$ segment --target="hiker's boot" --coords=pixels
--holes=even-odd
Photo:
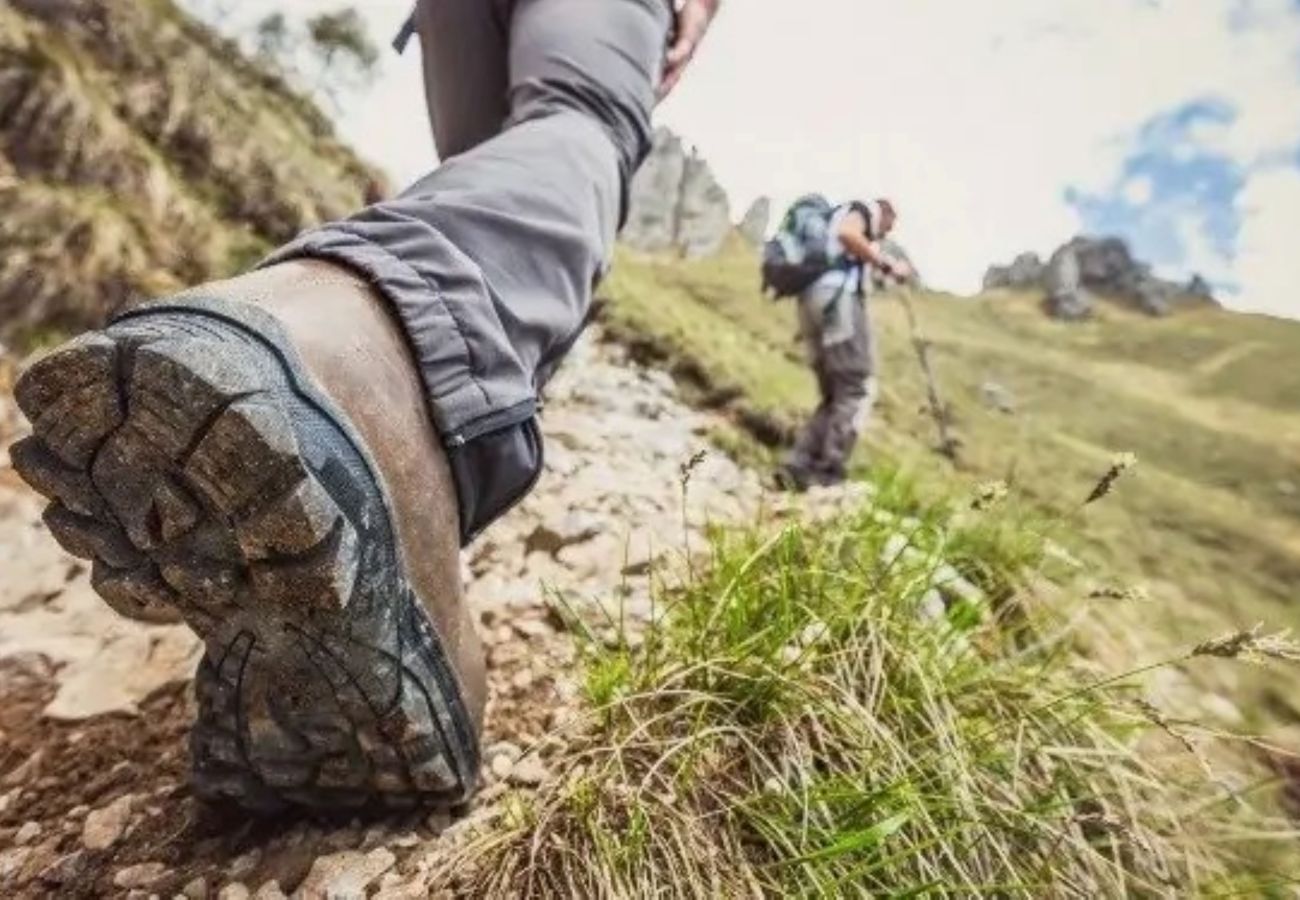
[[[457,508],[453,484],[403,338],[374,292],[346,271],[323,262],[288,263],[130,311],[106,328],[78,338],[35,363],[15,387],[18,402],[35,432],[11,451],[18,472],[51,501],[44,520],[67,551],[93,561],[92,584],[108,604],[124,615],[145,620],[183,619],[207,644],[196,685],[200,712],[191,740],[194,787],[204,798],[233,800],[249,808],[451,805],[465,801],[476,783],[485,682],[481,650],[461,597]]]
[[[791,463],[787,463],[778,467],[773,473],[773,483],[778,490],[794,493],[802,493],[807,491],[813,482],[811,474],[804,469]]]

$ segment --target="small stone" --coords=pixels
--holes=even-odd
[[[85,871],[87,863],[87,852],[83,850],[77,850],[61,857],[40,873],[39,877],[42,882],[53,885],[63,885],[74,881]]]
[[[209,893],[208,883],[205,877],[199,876],[186,883],[181,890],[181,894],[188,900],[207,900]]]
[[[512,762],[519,759],[523,755],[523,751],[517,744],[510,741],[499,741],[488,747],[485,753],[486,757],[490,759],[499,756],[505,756]]]
[[[490,771],[494,777],[500,780],[509,777],[514,767],[514,763],[508,756],[501,755],[492,758],[490,765]]]
[[[44,759],[44,750],[37,750],[20,764],[0,778],[0,784],[9,787],[20,786],[28,783],[38,774]]]
[[[0,796],[0,816],[5,815],[21,795],[22,788],[15,788]]]
[[[554,630],[547,621],[539,619],[521,619],[514,622],[514,630],[524,637],[542,638],[554,634]]]
[[[14,847],[7,850],[0,851],[0,884],[6,883],[23,869],[27,864],[33,852],[33,847]]]
[[[438,836],[451,827],[453,821],[450,813],[442,810],[438,810],[429,814],[425,821],[425,826],[434,836]]]
[[[118,871],[113,879],[113,884],[117,887],[125,889],[144,889],[155,885],[167,875],[169,870],[166,865],[158,862],[149,862],[126,867]]]
[[[287,900],[287,896],[283,891],[277,881],[272,880],[263,884],[253,896],[253,900]]]
[[[534,787],[540,785],[549,779],[550,773],[545,764],[535,755],[531,755],[515,763],[508,777],[511,783],[520,786]]]
[[[82,819],[90,812],[90,807],[84,804],[79,804],[68,811],[66,817],[71,820]]]
[[[96,851],[108,849],[120,839],[127,826],[134,804],[134,796],[124,795],[103,808],[94,810],[87,814],[82,831],[82,843],[87,849]]]
[[[33,842],[42,833],[42,827],[38,822],[32,821],[28,821],[22,825],[14,835],[12,840],[15,846],[24,846]]]
[[[252,874],[259,864],[262,858],[262,850],[255,848],[231,861],[226,870],[226,874],[234,881],[242,881]]]
[[[251,893],[248,887],[242,883],[238,882],[234,882],[224,886],[217,894],[217,900],[250,900]]]
[[[327,856],[318,857],[297,893],[304,897],[326,897],[332,900],[364,900],[368,890],[379,878],[396,864],[396,858],[390,850],[380,847],[365,855],[357,851],[344,851]]]
[[[527,689],[534,683],[535,677],[532,671],[526,669],[518,672],[511,678],[511,686],[518,691],[522,691]]]
[[[408,849],[416,846],[420,843],[420,839],[418,835],[412,832],[408,832],[398,835],[390,841],[390,845],[402,849]]]

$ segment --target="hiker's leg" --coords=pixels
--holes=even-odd
[[[651,112],[670,20],[668,0],[516,0],[509,34],[510,112],[503,132],[450,160],[395,199],[374,205],[347,220],[307,233],[276,254],[271,262],[311,256],[341,263],[365,276],[392,305],[413,347],[435,423],[447,447],[458,490],[462,527],[470,537],[526,492],[540,468],[540,438],[534,421],[538,383],[566,351],[584,323],[593,285],[610,260],[628,180],[649,149]],[[454,5],[483,0],[437,0]]]
[[[798,479],[805,480],[822,465],[821,455],[825,444],[831,396],[831,386],[822,360],[822,301],[816,296],[810,294],[799,299],[798,308],[800,331],[804,341],[809,364],[814,373],[818,389],[819,403],[798,434],[793,447],[786,460],[785,468]]]
[[[512,0],[419,0],[416,12],[416,24],[421,46],[426,98],[437,151],[442,160],[448,160],[499,134],[509,113],[509,30]]]
[[[829,403],[820,475],[827,483],[838,483],[846,478],[850,459],[874,402],[875,381],[872,375],[871,340],[863,303],[855,298],[845,297],[842,303],[842,312],[848,332],[847,339],[836,340],[823,348],[823,364],[830,386],[831,402]],[[841,327],[836,333],[837,338],[844,332]]]

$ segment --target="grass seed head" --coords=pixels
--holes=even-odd
[[[1124,452],[1116,455],[1113,459],[1110,467],[1103,475],[1085,502],[1085,506],[1096,502],[1109,495],[1120,478],[1127,472],[1137,465],[1137,456],[1130,452]]]

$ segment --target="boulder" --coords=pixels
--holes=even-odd
[[[1135,258],[1125,240],[1112,236],[1077,236],[1060,248],[1045,266],[1034,253],[1022,253],[1010,266],[991,266],[986,273],[983,286],[987,290],[1006,288],[1044,290],[1047,295],[1047,309],[1053,315],[1066,320],[1085,317],[1093,304],[1088,292],[1130,305],[1151,316],[1164,316],[1179,306],[1191,303],[1216,305],[1210,285],[1198,275],[1186,285],[1156,277],[1150,265]]]
[[[1010,266],[991,266],[984,277],[984,290],[1003,289],[1018,289],[1035,288],[1041,285],[1047,270],[1037,253],[1027,252],[1017,256]]]
[[[771,218],[771,200],[767,197],[760,197],[752,203],[742,218],[738,226],[738,230],[742,237],[754,245],[761,245],[766,238]]]
[[[1049,313],[1055,318],[1071,321],[1085,319],[1091,314],[1093,302],[1091,297],[1083,286],[1080,261],[1074,249],[1068,244],[1056,252],[1049,262],[1045,275],[1046,301]]]
[[[732,228],[729,199],[706,161],[693,150],[688,151],[682,139],[667,129],[656,129],[651,153],[633,180],[628,219],[621,236],[625,244],[646,252],[675,251],[688,258],[704,257],[716,253]]]

